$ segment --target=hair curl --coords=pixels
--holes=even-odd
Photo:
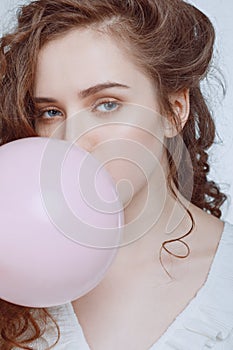
[[[21,7],[18,13],[18,24],[13,32],[2,37],[0,44],[0,118],[2,127],[1,138],[1,145],[19,138],[36,136],[33,117],[34,110],[33,89],[37,57],[40,49],[47,42],[62,35],[71,29],[90,27],[97,28],[118,38],[137,64],[154,82],[158,91],[160,104],[164,115],[171,116],[179,128],[179,122],[173,112],[169,99],[169,94],[187,89],[190,91],[190,112],[188,120],[180,134],[191,159],[192,169],[188,166],[187,155],[177,137],[167,140],[167,154],[169,167],[168,184],[172,190],[172,183],[187,198],[189,194],[189,175],[192,170],[194,180],[191,201],[195,205],[217,217],[221,216],[220,208],[226,197],[214,182],[207,179],[209,170],[207,149],[213,144],[215,136],[215,125],[200,89],[200,83],[207,75],[212,56],[215,37],[214,29],[209,19],[195,7],[181,0],[38,0]],[[29,342],[41,336],[46,328],[39,326],[39,321],[46,323],[49,316],[47,309],[30,309],[10,304],[2,300],[0,304],[1,312],[0,320],[1,336],[0,343],[3,350],[11,349],[15,346],[30,350]],[[28,329],[33,329],[32,336],[27,336]],[[174,155],[177,155],[178,163],[174,161]]]

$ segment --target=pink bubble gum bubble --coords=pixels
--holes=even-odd
[[[76,146],[64,141],[38,137],[32,137],[14,141],[0,147],[0,220],[1,224],[0,241],[0,271],[1,275],[0,298],[16,304],[32,307],[49,307],[65,303],[74,300],[90,291],[103,279],[117,252],[117,247],[120,242],[123,223],[123,210],[115,189],[115,184],[107,172],[91,154]]]

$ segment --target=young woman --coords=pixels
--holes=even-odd
[[[2,132],[1,145],[19,138],[35,136],[57,137],[77,143],[103,161],[107,157],[107,168],[119,186],[119,192],[124,205],[125,223],[124,241],[110,269],[99,285],[85,296],[68,304],[48,309],[29,309],[0,300],[1,349],[37,349],[102,350],[219,349],[230,350],[233,346],[233,310],[231,297],[233,285],[233,267],[231,263],[233,236],[233,226],[220,220],[221,206],[225,198],[215,183],[206,179],[209,171],[207,150],[215,139],[215,129],[213,121],[200,89],[200,81],[206,77],[212,57],[214,38],[214,30],[208,18],[193,6],[180,0],[39,0],[22,7],[18,16],[18,24],[14,32],[1,38],[0,70],[1,92],[0,100]],[[130,191],[123,180],[131,184],[134,191]]]

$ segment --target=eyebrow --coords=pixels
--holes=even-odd
[[[129,86],[115,82],[105,82],[107,83],[103,83],[92,86],[84,90],[79,91],[78,96],[83,99],[95,94],[105,89],[114,88],[116,87],[119,88],[129,89]],[[57,100],[49,97],[35,97],[34,100],[34,102],[39,103],[53,102],[57,102]]]

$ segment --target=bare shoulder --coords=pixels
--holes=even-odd
[[[193,216],[195,223],[195,228],[194,230],[195,234],[193,235],[194,239],[194,244],[196,244],[198,248],[202,247],[205,254],[208,250],[210,253],[210,255],[214,254],[221,239],[224,228],[224,221],[212,215],[205,212],[199,208],[194,205],[190,205],[190,210]]]
[[[220,228],[220,232],[222,228],[223,230],[224,225],[224,221],[204,211],[196,206],[192,204],[191,205],[190,210],[193,215],[197,225],[207,232],[210,231],[217,232]]]

